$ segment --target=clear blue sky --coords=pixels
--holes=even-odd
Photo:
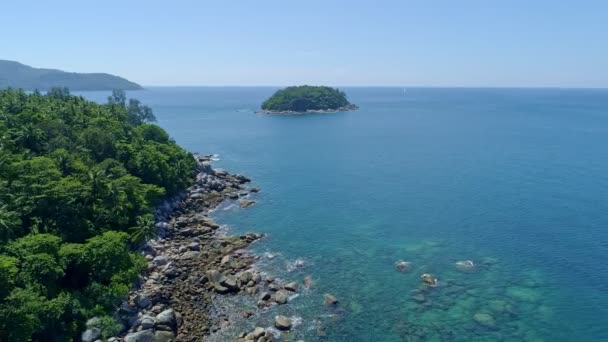
[[[0,12],[1,43],[0,59],[15,60],[38,67],[50,67],[79,72],[107,72],[123,76],[145,85],[277,85],[300,84],[429,86],[529,86],[608,87],[608,1],[505,0],[393,1],[341,1],[323,0],[289,1],[241,0],[195,1],[115,0],[93,1],[74,0],[34,1],[8,1],[3,1]]]

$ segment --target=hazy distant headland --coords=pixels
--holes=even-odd
[[[9,87],[27,90],[33,90],[37,89],[43,91],[58,87],[64,87],[74,91],[93,90],[110,90],[114,89],[125,90],[139,90],[144,88],[138,84],[121,77],[105,73],[75,73],[52,69],[35,68],[15,61],[0,60],[0,89]]]
[[[303,86],[292,86],[277,91],[268,99],[262,103],[261,112],[269,114],[293,114],[316,113],[326,113],[355,110],[359,108],[355,105],[350,103],[347,98],[345,93],[341,90],[325,86],[311,86],[305,85]]]

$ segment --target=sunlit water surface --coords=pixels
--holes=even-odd
[[[312,276],[315,286],[292,299],[291,303],[237,324],[235,332],[258,325],[269,326],[276,312],[303,319],[290,337],[314,341],[324,334],[327,341],[466,341],[470,340],[587,341],[608,340],[608,90],[516,89],[441,89],[345,88],[352,102],[361,106],[359,111],[326,115],[272,116],[253,113],[264,99],[273,93],[274,88],[152,88],[128,94],[153,107],[159,122],[182,146],[194,152],[219,154],[216,166],[249,175],[263,191],[253,197],[258,205],[244,210],[228,203],[213,214],[233,232],[255,231],[267,233],[269,237],[253,246],[256,252],[276,255],[272,260],[264,255],[258,267],[281,278],[301,282],[304,276]],[[330,310],[323,305],[323,294],[331,293],[340,300],[340,310]],[[423,286],[419,275],[430,272],[440,280],[433,289]],[[476,267],[468,273],[456,269],[456,261],[472,260]],[[409,272],[398,272],[393,265],[398,259],[412,262]],[[88,92],[82,95],[103,102],[108,93]],[[298,257],[304,261],[305,268],[293,271],[290,266]],[[255,307],[254,299],[241,305]]]

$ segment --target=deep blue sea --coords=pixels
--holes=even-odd
[[[155,88],[127,94],[153,107],[159,122],[182,146],[194,152],[219,154],[216,166],[250,176],[263,191],[252,197],[258,204],[245,210],[228,203],[213,214],[232,232],[256,231],[269,234],[252,248],[263,256],[259,267],[283,279],[301,282],[304,276],[312,276],[315,285],[285,305],[236,325],[236,330],[261,324],[267,326],[278,312],[303,319],[291,337],[316,342],[323,333],[326,341],[608,341],[608,90],[526,89],[466,89],[404,88],[344,88],[351,101],[361,107],[355,112],[280,117],[253,113],[277,88],[202,87],[198,88]],[[339,298],[341,310],[330,310],[323,305],[323,294],[330,293]],[[419,277],[429,272],[440,280],[435,288],[424,287]],[[454,263],[470,259],[476,266],[466,273],[458,269]],[[395,261],[412,262],[409,272],[396,271]],[[108,93],[81,93],[96,101],[104,101]],[[301,258],[306,267],[294,271],[291,264]]]

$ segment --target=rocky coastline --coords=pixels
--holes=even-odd
[[[343,112],[354,111],[359,109],[358,105],[350,104],[336,109],[322,109],[318,110],[296,111],[282,111],[260,110],[255,113],[267,114],[282,115],[291,115],[314,114],[325,114]]]
[[[288,294],[298,291],[298,283],[284,284],[270,276],[258,272],[251,266],[258,257],[249,253],[245,248],[264,236],[255,232],[237,236],[226,236],[220,233],[220,226],[209,217],[210,212],[226,199],[236,200],[243,209],[254,205],[255,201],[248,198],[251,193],[256,193],[260,190],[246,185],[251,182],[247,177],[211,167],[212,156],[196,156],[199,171],[195,184],[183,194],[167,201],[157,208],[155,215],[158,237],[147,242],[139,249],[149,263],[146,274],[141,276],[138,284],[116,311],[114,317],[122,324],[121,334],[105,340],[131,342],[200,341],[231,324],[227,314],[217,310],[213,302],[220,296],[249,296],[257,299],[258,309],[287,303]],[[100,318],[92,318],[87,323],[87,330],[82,333],[82,342],[102,341]],[[276,331],[257,329],[254,335],[242,333],[234,339],[258,341],[277,341]],[[289,319],[279,318],[276,329],[287,330],[291,327]],[[243,319],[252,316],[255,312],[242,312]]]

